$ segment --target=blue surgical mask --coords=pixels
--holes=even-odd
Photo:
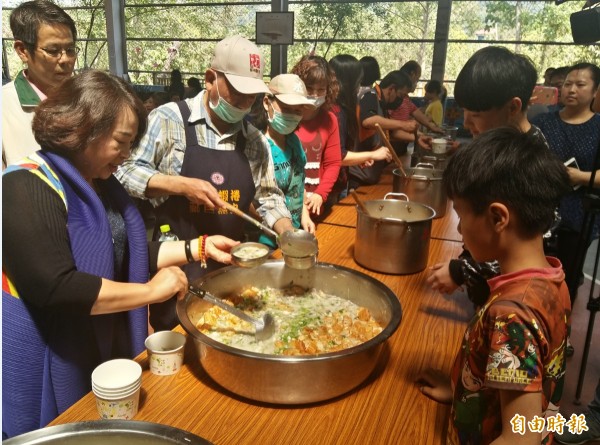
[[[216,77],[215,82],[217,88],[217,93],[219,97],[217,104],[213,105],[209,98],[208,102],[210,107],[215,113],[219,118],[228,123],[233,124],[241,121],[250,111],[251,107],[246,108],[248,109],[240,109],[232,105],[225,100],[221,97],[219,92],[217,79]]]
[[[326,99],[325,96],[308,96],[307,99],[317,108],[321,107],[325,102]]]
[[[276,110],[273,110],[273,118],[268,119],[269,123],[273,130],[280,134],[285,135],[292,133],[297,127],[299,123],[302,119],[301,115],[282,113]]]

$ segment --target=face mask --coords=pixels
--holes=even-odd
[[[325,102],[325,96],[308,96],[307,99],[317,108],[321,107]]]
[[[403,100],[403,98],[399,97],[392,102],[388,103],[386,103],[386,108],[392,110],[397,108],[402,104]]]
[[[269,123],[273,129],[275,131],[280,134],[286,135],[291,133],[295,130],[299,123],[303,119],[301,115],[282,113],[278,111],[274,110],[273,118],[269,118]]]
[[[210,108],[214,111],[217,116],[224,121],[231,124],[236,123],[240,121],[250,112],[251,108],[244,109],[240,109],[230,104],[221,97],[218,88],[217,78],[215,82],[217,86],[217,93],[219,97],[217,105],[213,105],[209,98],[209,104]]]

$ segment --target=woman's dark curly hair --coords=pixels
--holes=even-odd
[[[329,110],[336,101],[339,89],[339,86],[334,71],[329,65],[326,59],[320,56],[307,56],[302,57],[298,63],[291,69],[290,73],[298,75],[307,86],[325,80],[327,84],[327,90],[325,103],[322,108]]]
[[[147,126],[147,114],[142,102],[131,88],[124,80],[99,70],[86,70],[62,83],[60,87],[50,92],[47,99],[38,105],[32,124],[34,136],[42,148],[69,157],[76,152],[83,151],[89,144],[111,132],[120,113],[125,108],[129,108],[138,118],[138,129],[133,145],[137,145]]]

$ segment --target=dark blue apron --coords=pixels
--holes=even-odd
[[[235,150],[229,151],[217,150],[199,145],[194,124],[188,122],[191,113],[186,101],[179,101],[178,105],[185,125],[186,147],[180,175],[208,181],[218,190],[223,200],[238,207],[244,212],[248,212],[255,194],[255,186],[248,160],[244,152],[246,141],[241,129],[237,136]],[[192,239],[204,234],[213,235],[220,234],[236,240],[243,240],[245,221],[224,209],[209,209],[202,205],[191,203],[186,197],[174,195],[156,209],[157,222],[154,234],[157,240],[159,225],[168,224],[180,240]],[[179,323],[175,311],[176,300],[173,298],[168,301],[150,306],[150,322],[155,330],[171,329]],[[199,262],[188,264],[182,267],[191,283],[206,273],[221,268],[223,264],[208,259],[208,269],[202,269]]]

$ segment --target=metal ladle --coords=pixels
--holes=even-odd
[[[231,212],[251,223],[265,232],[270,235],[274,237],[278,240],[278,234],[273,230],[252,217],[236,207],[225,201],[225,208]]]
[[[405,221],[401,219],[397,218],[385,217],[378,217],[371,214],[364,203],[354,189],[350,193],[360,209],[366,216],[370,217],[375,218],[379,221],[391,221],[400,222],[404,223]],[[391,193],[389,194],[393,195],[396,193]],[[403,195],[402,193],[397,195]],[[380,206],[381,211],[382,206]]]
[[[270,313],[266,313],[260,318],[255,318],[246,314],[246,313],[241,310],[229,305],[220,299],[215,297],[206,291],[189,284],[188,291],[192,294],[215,305],[241,319],[254,325],[255,327],[255,336],[256,340],[261,341],[267,340],[273,336],[275,329],[275,322],[273,317]]]
[[[226,202],[225,208],[261,229],[268,234],[274,236],[283,254],[286,265],[296,269],[306,269],[314,265],[318,251],[318,245],[315,235],[300,229],[295,229],[287,231],[279,235],[273,230],[255,219],[238,208]]]

